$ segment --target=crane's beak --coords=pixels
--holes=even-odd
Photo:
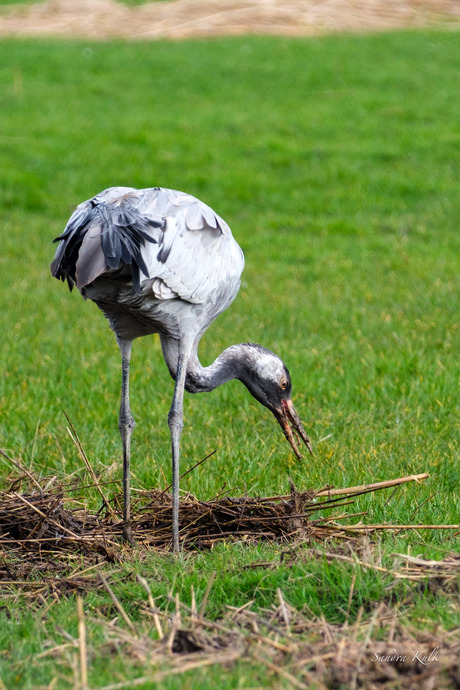
[[[296,456],[300,459],[303,457],[299,447],[303,441],[309,452],[313,453],[309,438],[304,429],[301,421],[291,400],[283,400],[281,409],[277,409],[273,412]]]

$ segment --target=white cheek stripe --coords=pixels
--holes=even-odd
[[[284,373],[284,369],[281,361],[272,355],[267,353],[268,354],[262,354],[257,357],[254,368],[256,373],[261,379],[270,380],[278,385]]]

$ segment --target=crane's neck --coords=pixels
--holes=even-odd
[[[246,380],[248,366],[253,356],[253,345],[247,344],[240,344],[231,346],[222,352],[211,365],[203,367],[199,360],[196,346],[192,351],[188,363],[185,387],[187,391],[191,393],[208,392],[233,379]],[[178,341],[162,337],[161,340],[164,359],[172,376],[175,380],[178,357]]]

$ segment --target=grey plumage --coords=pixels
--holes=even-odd
[[[197,352],[200,339],[207,327],[236,297],[244,264],[243,254],[225,221],[205,204],[188,194],[161,188],[141,189],[114,187],[77,206],[61,236],[54,240],[60,242],[51,265],[51,275],[68,283],[71,291],[75,283],[83,296],[95,302],[109,320],[122,354],[122,394],[119,423],[123,444],[124,536],[131,541],[129,475],[130,441],[134,423],[129,404],[129,368],[132,340],[141,336],[156,333],[160,336],[165,363],[176,382],[168,421],[171,431],[173,474],[173,545],[176,552],[179,548],[178,516],[179,486],[179,445],[183,422],[183,389],[193,393],[208,391],[235,377],[241,380],[255,398],[273,412],[296,455],[300,458],[299,439],[311,450],[310,443],[290,398],[291,384],[289,373],[283,362],[271,352],[260,346],[248,343],[229,347],[207,368],[200,364]]]

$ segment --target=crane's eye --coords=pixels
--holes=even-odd
[[[280,384],[279,384],[282,390],[286,390],[288,387],[288,380],[284,378],[282,380],[281,378]]]

